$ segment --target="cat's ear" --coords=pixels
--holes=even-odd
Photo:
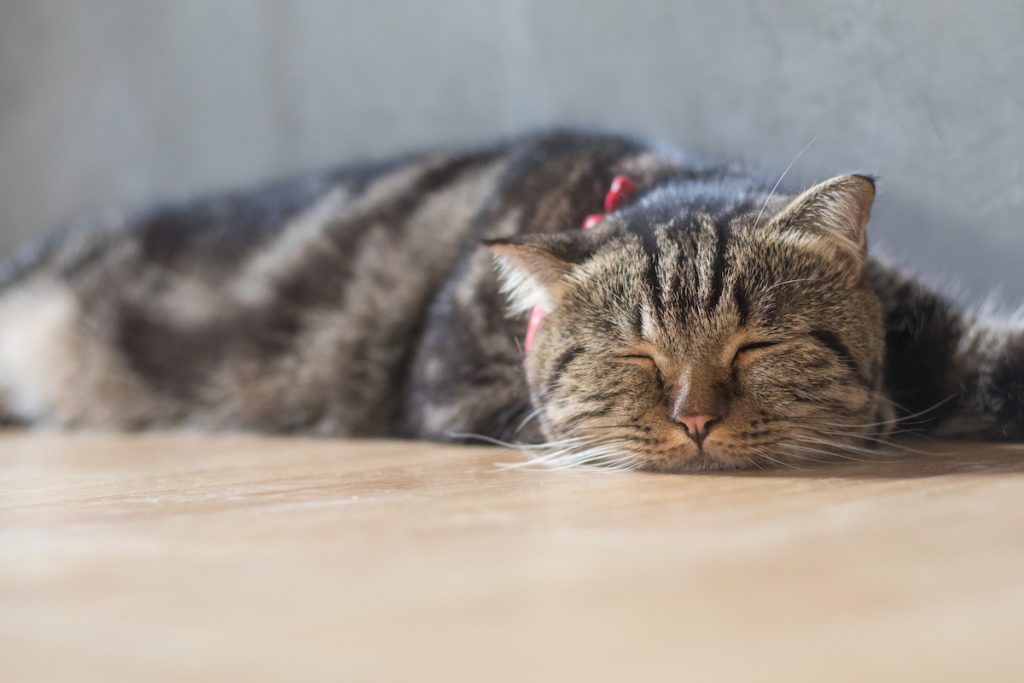
[[[521,236],[505,239],[484,240],[484,244],[493,252],[499,271],[503,290],[508,297],[513,312],[526,312],[539,305],[548,313],[556,307],[567,284],[567,278],[573,267],[584,261],[591,253],[590,242],[581,230],[568,233]]]
[[[867,235],[866,230],[875,194],[875,180],[867,175],[845,175],[830,179],[812,187],[791,201],[772,221],[776,229],[811,235],[822,238],[845,254],[850,256],[858,267],[862,266],[867,256]]]

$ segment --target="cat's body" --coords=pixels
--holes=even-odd
[[[779,403],[827,405],[864,445],[876,443],[898,410],[931,418],[966,417],[973,427],[1017,439],[1024,435],[1024,344],[1020,333],[980,326],[937,296],[878,263],[850,265],[840,285],[787,283],[785,273],[843,261],[844,256],[764,256],[764,277],[754,255],[775,252],[747,238],[781,226],[791,234],[807,216],[794,214],[794,196],[739,168],[703,164],[628,138],[556,131],[468,152],[427,154],[153,210],[62,233],[9,265],[0,294],[0,405],[7,417],[38,424],[105,429],[183,428],[447,438],[469,433],[517,440],[598,440],[594,419],[613,414],[647,431],[618,434],[610,443],[631,452],[636,466],[680,470],[684,461],[717,466],[755,464],[753,454],[735,445],[685,447],[646,422],[648,412],[705,391],[708,404],[747,421],[731,438],[750,440],[778,418]],[[489,253],[480,241],[497,239],[494,249],[529,281],[514,294],[549,308],[538,348],[523,356],[527,304],[511,316]],[[585,396],[592,380],[565,371],[603,373],[598,357],[635,359],[619,351],[642,340],[648,349],[614,382],[641,395],[656,391],[671,397],[645,403],[630,395]],[[864,298],[857,307],[789,318],[807,337],[789,339],[777,319],[785,307],[775,287],[807,293],[807,302]],[[755,355],[781,344],[768,360],[753,356],[724,374],[697,378],[689,361],[730,345],[738,328]],[[578,225],[600,207],[612,176],[632,177],[639,189],[627,207],[584,236]],[[821,376],[771,397],[756,379],[790,344],[793,371]],[[541,250],[575,273],[572,286],[546,282],[524,251]],[[866,221],[870,200],[863,179],[829,188],[829,197],[850,195]],[[602,259],[615,262],[597,286],[582,283]],[[636,317],[617,328],[608,300]],[[560,312],[587,307],[587,316],[573,321]],[[647,354],[656,359],[657,382],[647,375]],[[530,236],[553,235],[554,243],[529,243]],[[697,320],[715,334],[691,335]],[[802,209],[829,218],[831,208]],[[682,310],[700,298],[700,314]],[[635,455],[642,450],[660,454],[647,460]]]

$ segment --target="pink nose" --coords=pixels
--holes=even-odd
[[[710,415],[686,415],[675,418],[683,427],[689,437],[699,444],[703,441],[711,427],[717,422],[717,417]]]

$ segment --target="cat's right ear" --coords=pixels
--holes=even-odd
[[[512,311],[516,313],[527,312],[539,305],[548,314],[557,306],[567,285],[567,278],[573,267],[586,259],[590,252],[582,232],[547,234],[500,239],[484,240],[483,244],[491,250],[495,257],[502,283],[502,289],[508,297]]]
[[[800,235],[812,236],[835,248],[860,270],[867,258],[867,226],[875,193],[875,182],[872,177],[864,175],[847,175],[833,178],[814,186],[797,197],[772,220],[775,229]]]

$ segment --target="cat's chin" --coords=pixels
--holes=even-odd
[[[758,465],[750,457],[738,457],[729,453],[729,449],[720,445],[708,444],[702,449],[691,444],[662,452],[656,455],[643,459],[641,469],[650,471],[674,473],[731,471],[756,468]]]

